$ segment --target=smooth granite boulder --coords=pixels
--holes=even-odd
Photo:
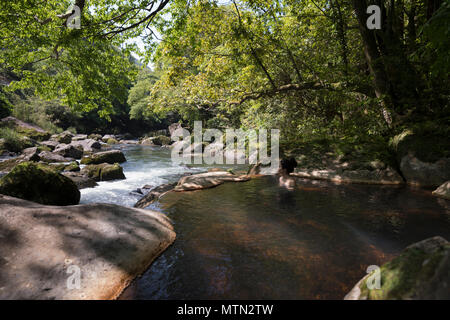
[[[164,214],[148,210],[137,209],[108,204],[92,204],[60,207],[43,205],[11,197],[0,195],[0,234],[3,238],[0,242],[0,300],[77,300],[116,299],[135,277],[143,273],[151,264],[175,239],[176,235],[169,219]]]

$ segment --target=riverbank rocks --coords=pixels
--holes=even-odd
[[[422,161],[411,154],[408,154],[401,159],[400,165],[400,169],[408,184],[426,187],[436,187],[448,180],[450,180],[450,158],[444,158],[432,163]]]
[[[434,195],[438,197],[439,197],[450,200],[450,181],[447,181],[440,186],[434,191],[431,193]]]
[[[126,162],[126,159],[122,151],[118,150],[108,150],[110,151],[106,151],[97,153],[87,156],[83,157],[81,161],[81,164],[93,164],[110,163],[108,164],[121,163]]]
[[[180,179],[174,190],[178,192],[184,191],[188,191],[197,190],[215,187],[224,183],[225,182],[243,182],[251,180],[247,175],[238,176],[228,172],[222,171],[217,172],[210,172],[192,175],[186,176]]]
[[[146,138],[142,140],[141,140],[140,144],[145,145],[154,145],[153,140],[152,138]]]
[[[56,136],[56,141],[66,144],[70,144],[74,135],[70,132],[69,131],[65,131],[60,134]]]
[[[93,179],[88,177],[80,172],[68,171],[66,171],[61,174],[72,180],[78,188],[79,190],[87,188],[92,188],[98,186],[97,182]]]
[[[85,134],[76,134],[73,138],[72,136],[72,141],[79,141],[88,139],[88,136]]]
[[[170,137],[160,135],[156,137],[150,138],[153,144],[159,146],[170,145],[172,142],[171,138],[168,138]]]
[[[174,183],[170,184],[164,184],[154,188],[149,192],[134,205],[135,208],[145,208],[149,206],[151,204],[156,201],[168,192],[169,192],[174,189],[174,188],[177,184],[178,183]]]
[[[0,193],[48,205],[71,205],[78,204],[80,199],[80,192],[74,183],[69,179],[48,166],[31,162],[23,162],[14,167],[14,169],[0,180]]]
[[[52,152],[59,144],[59,142],[51,140],[47,140],[49,141],[44,141],[39,144],[46,147],[48,147]]]
[[[172,136],[174,132],[178,129],[182,129],[182,125],[179,123],[172,123],[168,128],[170,136]]]
[[[366,276],[346,295],[345,299],[350,300],[386,300],[397,299],[408,300],[412,299],[423,300],[446,300],[450,299],[450,243],[441,237],[434,237],[419,242],[409,246],[396,258],[382,266],[380,270],[381,280],[381,288],[369,290],[366,283],[372,280],[373,273]]]
[[[41,300],[116,299],[136,276],[143,273],[158,256],[174,241],[176,236],[170,220],[163,214],[154,211],[130,208],[109,204],[93,204],[61,207],[45,206],[11,197],[0,195],[0,229],[4,240],[0,241],[1,262],[0,279],[0,299]],[[68,278],[78,270],[81,271],[80,288],[67,288]]]
[[[96,181],[106,181],[122,179],[126,179],[126,178],[123,172],[123,168],[117,163],[113,164],[102,163],[104,164],[87,165],[81,170],[81,174],[86,176]]]
[[[82,148],[84,152],[90,153],[91,152],[96,152],[100,150],[102,146],[101,143],[95,140],[91,139],[85,139],[87,140],[73,141],[69,144],[77,148]]]
[[[107,143],[108,140],[111,139],[117,140],[115,135],[107,134],[108,135],[104,135],[102,138],[102,141],[106,143]]]
[[[321,180],[327,180],[337,182],[371,184],[387,184],[394,185],[403,184],[404,182],[403,178],[393,169],[389,167],[385,169],[368,170],[364,169],[355,170],[329,169],[320,170],[314,169],[296,169],[294,173],[291,173],[292,176],[303,178]]]
[[[39,161],[40,159],[39,154],[40,152],[38,148],[36,147],[32,147],[30,148],[24,149],[22,152],[23,160],[26,161]]]
[[[48,140],[50,138],[51,134],[39,127],[39,126],[27,123],[11,116],[1,119],[1,124],[7,126],[12,127],[19,133],[33,140],[40,141]]]
[[[58,154],[66,158],[81,159],[83,155],[83,148],[80,146],[75,147],[74,145],[63,144],[59,144],[54,150],[53,153]]]
[[[71,162],[75,160],[76,159],[70,158],[66,158],[58,154],[47,151],[42,151],[39,155],[40,161],[48,163],[65,162]]]
[[[94,134],[90,134],[88,137],[88,139],[91,139],[97,141],[102,140],[102,135],[93,133]]]

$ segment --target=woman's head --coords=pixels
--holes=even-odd
[[[289,174],[293,172],[295,167],[297,167],[297,163],[295,159],[294,158],[290,158],[286,159],[282,159],[280,163],[280,170],[282,170]]]

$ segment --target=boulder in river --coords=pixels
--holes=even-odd
[[[438,197],[439,197],[450,200],[450,181],[447,181],[440,186],[434,191],[431,193],[434,195]]]
[[[408,184],[426,187],[437,187],[446,181],[450,180],[450,158],[442,158],[433,163],[421,161],[416,157],[411,154],[408,154],[402,158],[400,164],[400,169]]]
[[[380,269],[380,281],[381,285],[380,289],[373,288],[369,290],[368,282],[374,281],[375,271],[362,279],[345,297],[346,300],[396,300],[400,299],[405,300],[446,300],[450,299],[450,243],[441,237],[434,237],[416,243],[409,246],[402,252],[400,256],[385,264]]]
[[[100,150],[102,146],[101,147],[101,143],[95,140],[91,139],[87,139],[85,140],[73,141],[72,140],[71,145],[78,148],[82,148],[84,152],[95,152]]]
[[[71,162],[75,160],[76,159],[70,158],[66,158],[58,154],[47,151],[41,151],[43,152],[39,153],[39,157],[42,162],[50,163],[61,162]]]
[[[93,179],[85,175],[80,172],[68,171],[64,171],[66,172],[62,172],[62,174],[73,181],[79,189],[92,188],[98,186],[97,182]]]
[[[96,141],[102,140],[102,135],[93,133],[94,134],[91,134],[87,137],[90,139],[92,139]]]
[[[76,134],[73,138],[72,136],[72,141],[79,141],[88,139],[88,136],[85,134]]]
[[[85,175],[90,178],[94,179],[96,181],[106,181],[122,179],[126,179],[126,178],[123,172],[123,168],[117,163],[113,164],[104,163],[100,164],[87,165],[81,170],[81,174]]]
[[[51,151],[55,149],[59,144],[59,142],[51,140],[47,140],[49,141],[44,141],[40,143],[43,146],[48,147]]]
[[[55,170],[46,165],[29,162],[23,162],[14,167],[14,169],[0,180],[0,193],[48,205],[71,205],[78,204],[80,200],[80,193],[76,185],[68,178],[60,174]]]
[[[170,137],[160,135],[156,137],[150,138],[152,143],[155,145],[159,146],[170,145],[172,142],[171,138],[168,138]]]
[[[69,144],[70,144],[74,135],[70,132],[69,131],[65,131],[59,134],[55,135],[52,136],[52,140],[57,141],[60,143]]]
[[[176,236],[169,218],[165,215],[154,211],[130,208],[109,204],[90,204],[62,207],[41,205],[15,198],[0,195],[0,227],[5,240],[0,241],[0,249],[2,261],[0,284],[0,299],[21,299],[43,300],[116,299],[137,275],[142,274],[161,253],[174,241]],[[73,279],[77,271],[81,272],[80,287],[68,288],[69,279]]]
[[[25,149],[22,151],[23,157],[23,159],[26,161],[39,161],[40,159],[39,154],[40,152],[38,148],[36,147],[33,147]]]
[[[173,189],[176,185],[176,183],[171,183],[173,184],[164,184],[152,189],[133,206],[136,208],[145,208],[149,206],[151,204],[156,201],[165,194]]]
[[[172,123],[168,128],[170,136],[172,136],[174,132],[178,129],[181,129],[182,127],[183,126],[179,123]]]
[[[60,144],[54,149],[53,153],[54,153],[58,154],[66,158],[81,159],[83,155],[83,148],[80,146],[76,146],[69,144]]]
[[[217,172],[210,172],[186,176],[180,179],[174,190],[178,192],[183,191],[188,191],[197,190],[215,187],[224,183],[225,182],[242,182],[251,180],[247,175],[240,175],[242,176],[235,175],[229,172],[221,171]]]
[[[118,150],[108,150],[110,151],[106,151],[97,153],[87,156],[83,157],[81,161],[81,164],[95,164],[110,163],[108,164],[121,163],[126,162],[126,159],[122,151]]]
[[[107,134],[108,135],[104,135],[102,138],[102,141],[106,143],[107,143],[108,140],[111,139],[117,140],[115,135]]]

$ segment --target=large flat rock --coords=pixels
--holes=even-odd
[[[166,216],[160,213],[147,210],[128,208],[110,204],[94,204],[60,207],[43,205],[11,197],[0,195],[0,299],[115,299],[134,278],[144,272],[156,257],[174,241],[176,236],[170,221]],[[79,290],[76,286],[76,273],[80,271]]]
[[[210,172],[192,175],[186,176],[181,178],[176,186],[173,190],[178,192],[187,191],[199,190],[203,189],[212,188],[222,184],[225,182],[242,182],[249,181],[251,177],[244,175],[238,176],[228,172],[222,171],[218,171],[216,172]]]

